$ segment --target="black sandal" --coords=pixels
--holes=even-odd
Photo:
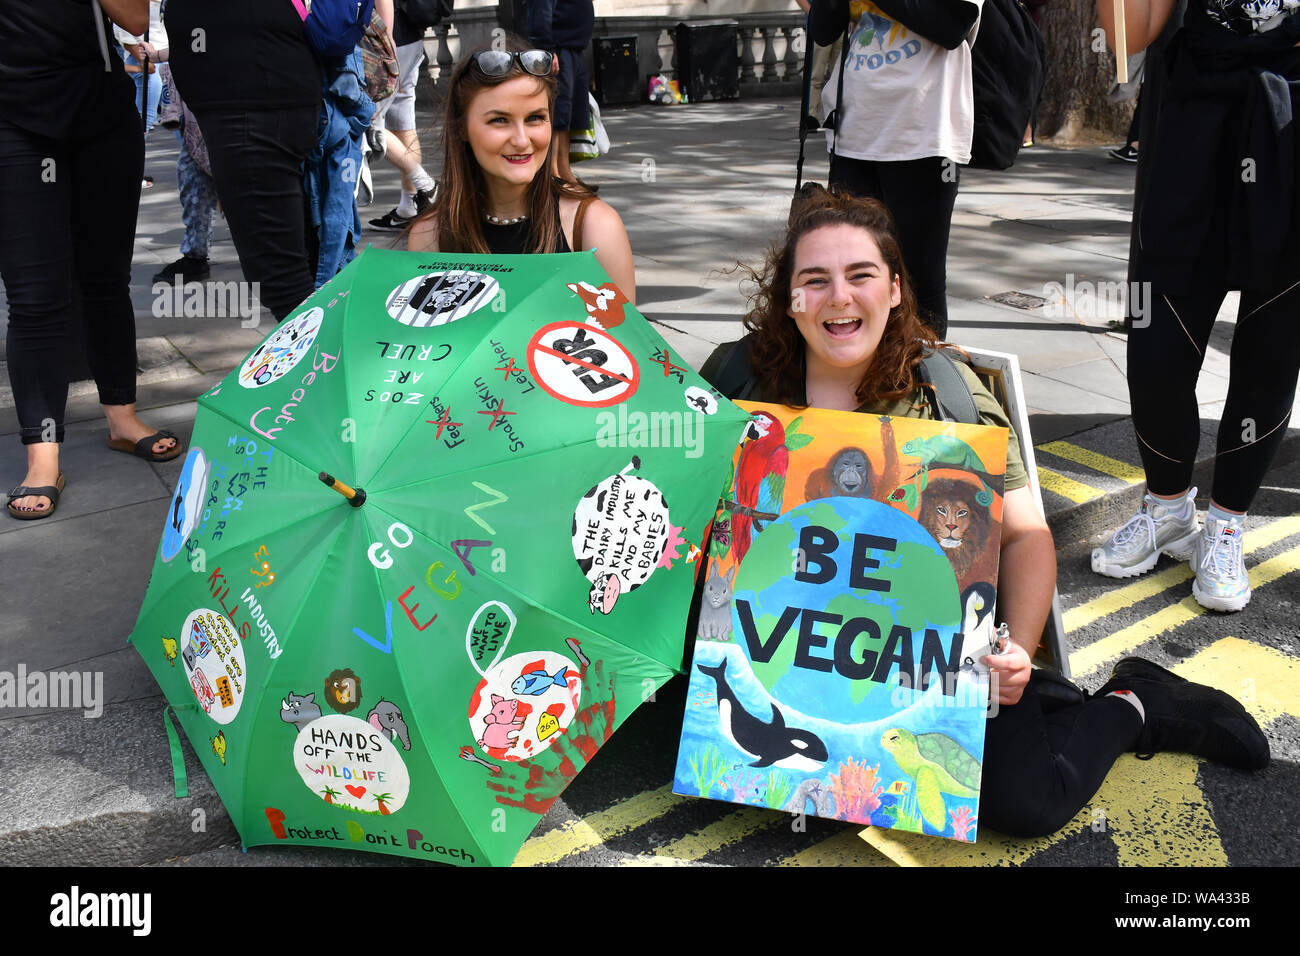
[[[8,509],[11,516],[19,520],[35,520],[47,518],[53,514],[57,507],[60,495],[66,484],[66,477],[64,473],[60,472],[55,486],[35,486],[31,487],[21,485],[13,489],[8,495]],[[14,507],[14,500],[29,496],[45,496],[51,501],[48,509],[39,511],[32,509],[18,509]]]
[[[184,450],[182,444],[176,435],[165,429],[143,438],[133,444],[127,439],[109,439],[108,444],[112,450],[130,454],[150,462],[164,462],[172,460],[179,456]],[[162,440],[171,438],[176,442],[172,448],[160,454],[153,452],[153,445]]]

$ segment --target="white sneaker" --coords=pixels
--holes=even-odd
[[[1243,549],[1244,523],[1239,520],[1223,521],[1207,516],[1204,531],[1197,539],[1192,565],[1196,575],[1192,588],[1194,599],[1205,608],[1220,611],[1237,611],[1243,609],[1250,601],[1252,594],[1248,576],[1244,566]]]
[[[1194,501],[1198,489],[1192,488],[1184,499],[1169,503],[1146,494],[1138,512],[1127,522],[1113,533],[1110,539],[1092,552],[1091,566],[1094,572],[1114,578],[1124,578],[1143,574],[1155,566],[1162,552],[1181,560],[1187,560],[1193,552],[1200,534]]]

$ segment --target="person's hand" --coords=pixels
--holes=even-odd
[[[996,689],[998,704],[1003,705],[1013,705],[1019,702],[1032,673],[1032,663],[1027,651],[1012,639],[1004,653],[996,655],[990,654],[981,658],[981,663],[988,667],[990,674],[990,690]]]
[[[149,61],[149,57],[146,51],[146,47],[152,49],[151,45],[147,44],[124,44],[123,47],[136,61],[141,66],[141,70],[146,73],[150,73],[154,72],[154,67]]]

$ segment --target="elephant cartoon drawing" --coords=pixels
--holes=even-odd
[[[391,740],[400,740],[404,750],[411,750],[411,745],[408,727],[404,721],[400,709],[394,703],[381,699],[367,715],[368,722],[377,729],[387,734]]]

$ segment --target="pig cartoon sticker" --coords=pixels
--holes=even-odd
[[[633,457],[630,465],[619,473],[602,480],[585,494],[575,509],[572,527],[572,545],[578,567],[591,584],[588,600],[590,612],[610,613],[621,595],[636,589],[650,577],[664,552],[670,531],[668,506],[660,490],[649,480],[627,474],[640,467],[640,458]]]
[[[493,693],[490,697],[491,709],[483,718],[484,724],[483,735],[477,742],[480,747],[490,748],[509,749],[516,744],[519,731],[524,727],[524,718],[518,716],[519,700],[505,699]]]
[[[577,665],[560,654],[547,651],[531,651],[510,656],[489,667],[471,695],[467,714],[474,741],[484,754],[497,760],[516,761],[529,758],[546,749],[552,738],[563,732],[577,711],[582,683]]]

